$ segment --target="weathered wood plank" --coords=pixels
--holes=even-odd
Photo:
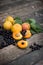
[[[28,48],[23,50],[18,48],[18,47],[11,45],[7,47],[0,50],[0,64],[6,63],[10,62],[10,61],[15,59],[22,55],[27,53],[31,51],[31,48],[30,50],[28,45]],[[35,42],[38,44],[42,44],[43,40],[43,33],[39,33],[41,34],[37,34],[33,36],[28,40],[27,40],[29,44],[30,45],[34,43]]]
[[[14,60],[6,65],[29,65],[27,64],[32,65],[43,65],[43,48],[40,48],[42,49],[29,53],[31,54],[27,54],[21,57],[16,59],[17,60]],[[41,63],[41,61],[42,61],[42,62]]]
[[[31,0],[25,0],[25,3],[22,0],[23,4],[22,5],[20,4],[18,5],[18,4],[15,7],[13,2],[9,0],[9,3],[6,4],[6,3],[1,5],[0,7],[2,7],[0,8],[0,21],[1,21],[1,23],[0,24],[2,25],[2,22],[4,22],[4,20],[5,20],[6,16],[11,15],[12,16],[15,17],[15,16],[18,16],[21,17],[24,21],[28,16],[29,18],[35,18],[37,22],[39,22],[42,26],[43,27],[43,22],[42,22],[43,21],[43,5],[42,5],[42,2],[38,0],[34,0],[34,1],[32,0],[32,1]],[[28,47],[27,49],[24,49],[24,50],[20,49],[18,47],[12,45],[10,45],[11,46],[5,47],[6,48],[0,49],[0,65],[10,62],[13,60],[31,51],[31,49],[29,49],[29,46]],[[34,43],[33,42],[35,42],[39,44],[41,43],[42,44],[43,41],[43,33],[40,33],[32,36],[29,40],[27,40],[29,42],[29,45]],[[41,10],[42,12],[39,13],[39,10]],[[10,3],[11,5],[8,6],[8,4]],[[1,6],[4,5],[4,6]],[[1,9],[1,8],[3,8]],[[41,14],[39,15],[39,14]],[[4,0],[5,1],[5,0]],[[31,2],[30,2],[31,1]],[[32,1],[33,1],[33,2]],[[12,2],[12,3],[11,2]],[[6,5],[6,6],[5,5]],[[20,6],[19,5],[20,5]],[[4,7],[5,6],[5,7]],[[38,12],[37,12],[38,11]]]

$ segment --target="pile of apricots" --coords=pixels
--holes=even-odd
[[[3,24],[3,28],[6,30],[11,30],[12,34],[12,38],[16,40],[18,40],[17,45],[18,47],[23,49],[26,48],[27,48],[28,44],[29,43],[25,40],[23,40],[23,38],[27,38],[26,39],[31,37],[32,35],[32,33],[30,31],[30,24],[25,22],[21,24],[17,23],[14,22],[16,22],[12,16],[8,16],[5,20]]]

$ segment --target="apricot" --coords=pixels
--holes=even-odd
[[[30,31],[31,30],[26,30],[26,32],[24,38],[30,38],[32,35]]]
[[[13,33],[12,36],[15,40],[19,40],[22,39],[22,34],[20,33],[17,34]]]
[[[5,21],[9,21],[14,24],[15,22],[15,21],[12,16],[8,16],[5,20]]]
[[[23,23],[22,25],[22,29],[25,30],[29,30],[30,28],[30,24],[28,23]]]
[[[20,33],[18,32],[22,31],[22,26],[19,24],[14,24],[11,29],[11,31],[15,33]]]
[[[21,40],[17,42],[17,46],[22,49],[27,48],[28,44],[28,42],[24,40]]]
[[[9,21],[7,21],[3,23],[3,28],[7,30],[10,30],[12,26],[12,23]]]

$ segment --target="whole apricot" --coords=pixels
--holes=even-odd
[[[21,25],[17,23],[18,24],[14,24],[11,29],[11,31],[15,33],[20,33],[18,32],[22,31],[22,26]]]
[[[12,26],[12,23],[9,21],[7,21],[3,23],[3,28],[7,30],[10,30]]]
[[[10,21],[11,23],[15,23],[15,22],[12,16],[8,16],[5,20],[6,21]]]
[[[30,28],[30,24],[28,23],[23,23],[22,25],[22,29],[25,30],[29,30]]]

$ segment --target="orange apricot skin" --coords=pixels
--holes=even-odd
[[[30,28],[30,24],[28,23],[23,23],[22,25],[22,29],[25,30],[29,30]]]

